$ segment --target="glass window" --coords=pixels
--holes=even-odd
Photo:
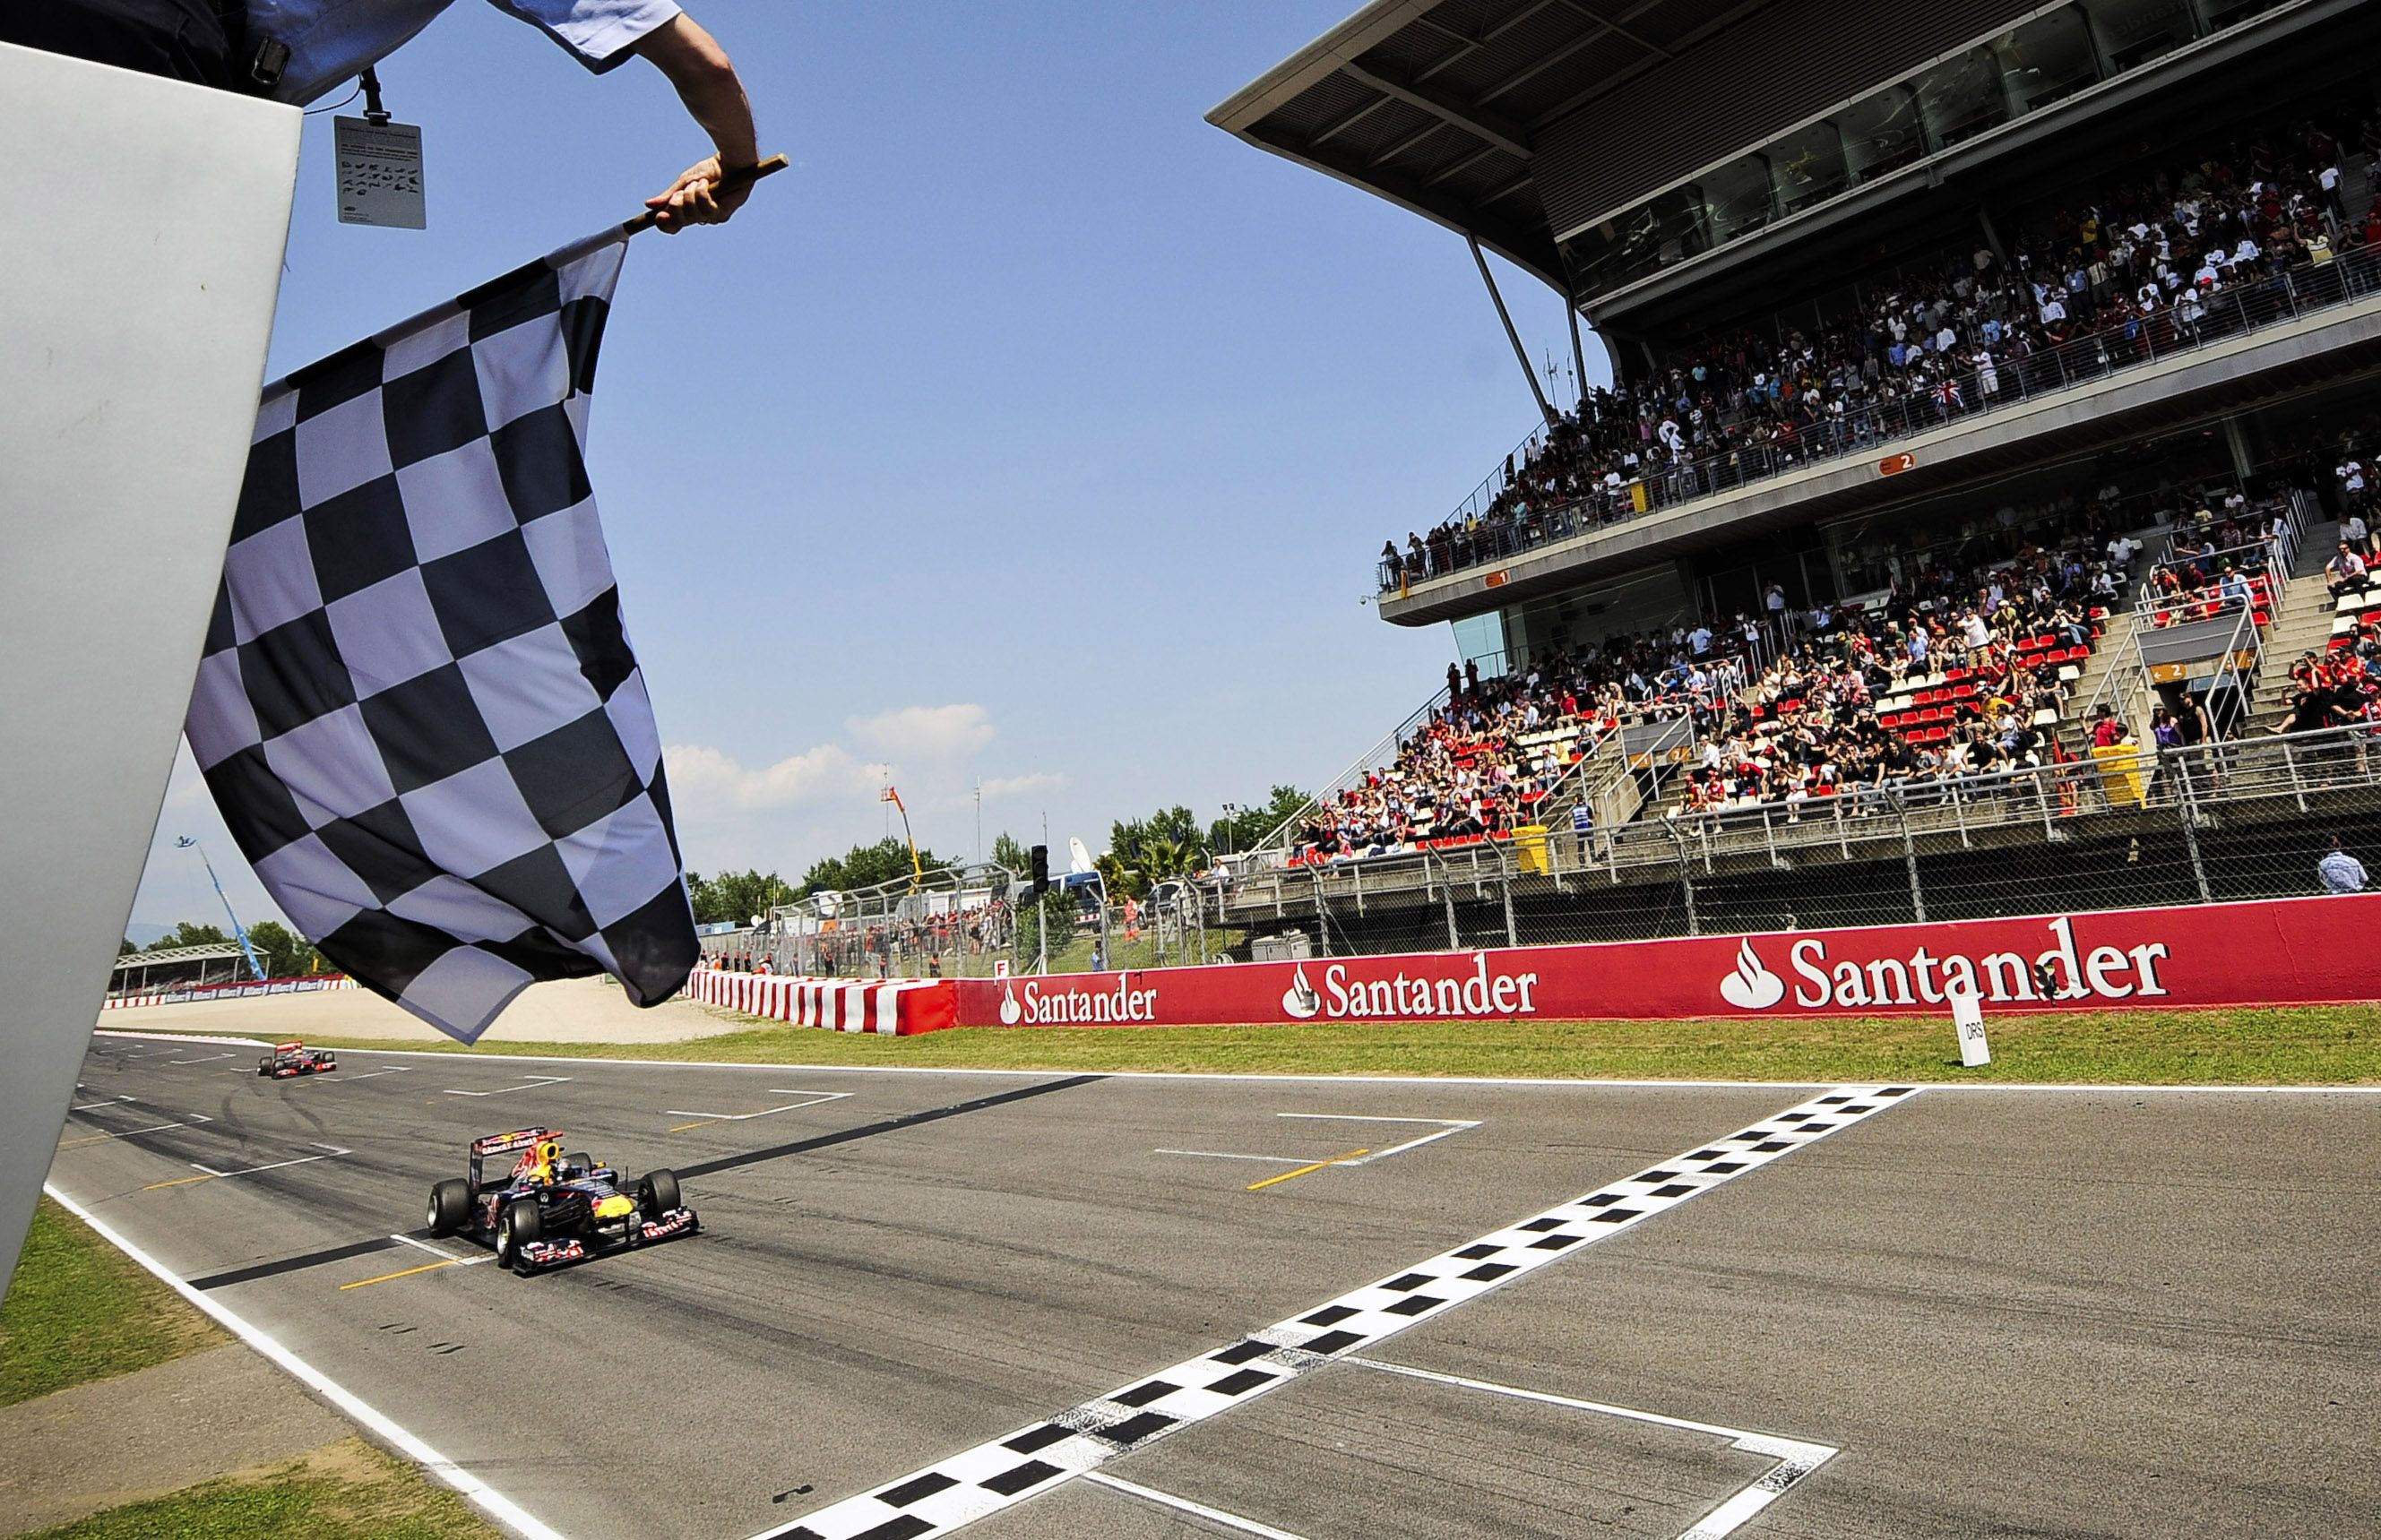
[[[1763,152],[1770,166],[1774,201],[1780,218],[1842,192],[1849,182],[1841,134],[1834,123],[1822,120],[1772,143]]]
[[[2196,0],[2205,21],[2207,30],[2211,32],[2233,26],[2284,4],[2287,0]]]
[[[1691,185],[1665,194],[1575,236],[1565,247],[1576,286],[1582,294],[1614,288],[1708,249],[1702,189]]]
[[[2120,73],[2155,59],[2196,38],[2199,23],[2191,0],[2092,0],[2085,9],[2093,30],[2112,71]]]
[[[2000,36],[1990,46],[2001,67],[2005,95],[2013,113],[2021,115],[2040,110],[2098,82],[2098,64],[2089,30],[2079,9],[2068,7],[2041,16]]]
[[[1927,151],[1915,96],[1908,88],[1896,85],[1851,105],[1835,118],[1850,185],[1857,186],[1919,160]]]
[[[1501,612],[1459,618],[1452,623],[1453,637],[1459,656],[1464,661],[1478,661],[1484,676],[1498,676],[1504,672],[1505,651],[1504,616]]]
[[[1703,179],[1711,244],[1716,246],[1764,225],[1772,216],[1771,168],[1764,156],[1754,153],[1707,174]]]
[[[1912,82],[1928,140],[1937,148],[1954,145],[2007,122],[2012,114],[2002,82],[1999,63],[1990,47],[1980,47],[1943,63]]]

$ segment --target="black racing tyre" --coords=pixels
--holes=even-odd
[[[257,1072],[260,1076],[270,1076],[275,1067],[274,1060],[270,1056],[260,1059]]]
[[[498,1217],[495,1239],[495,1255],[500,1265],[526,1274],[527,1265],[522,1256],[522,1247],[542,1238],[542,1216],[535,1200],[519,1199],[508,1205]]]
[[[447,1235],[464,1229],[468,1223],[470,1207],[470,1192],[468,1181],[458,1178],[438,1182],[432,1187],[427,1207],[427,1227],[433,1236]]]
[[[646,1174],[640,1184],[640,1192],[647,1218],[655,1219],[680,1207],[680,1196],[678,1181],[674,1172],[667,1170],[656,1170]]]

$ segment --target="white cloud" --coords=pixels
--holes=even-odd
[[[849,719],[845,726],[854,738],[892,758],[951,759],[988,746],[996,734],[986,709],[979,704],[960,703],[932,707],[915,706],[888,710],[873,717]]]
[[[982,782],[981,789],[984,800],[1024,795],[1038,792],[1060,790],[1068,785],[1068,777],[1062,773],[1049,772],[1036,772],[1013,776],[988,778]]]
[[[824,745],[760,769],[749,769],[723,751],[704,746],[670,746],[665,751],[673,804],[682,809],[724,806],[740,810],[755,810],[874,794],[888,767],[861,761],[839,745]]]
[[[177,810],[201,806],[212,806],[212,796],[185,740],[178,745],[164,803],[165,807]]]

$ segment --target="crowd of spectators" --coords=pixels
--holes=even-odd
[[[1381,855],[1452,839],[1497,838],[1540,819],[1545,794],[1609,734],[1629,723],[1685,717],[1691,740],[1676,818],[1776,802],[1789,805],[1909,780],[1939,780],[2041,765],[2067,753],[2052,725],[2071,708],[2067,685],[2147,564],[2143,545],[2119,527],[2124,520],[2152,521],[2145,504],[2122,514],[2115,487],[2058,503],[2030,525],[1962,534],[1960,559],[1910,553],[1890,588],[1862,600],[1790,609],[1773,587],[1763,614],[1612,637],[1579,649],[1550,649],[1504,679],[1449,668],[1447,698],[1400,745],[1394,759],[1319,809],[1299,835],[1298,860]],[[2192,486],[2154,515],[2180,531],[2174,569],[2195,574],[2200,542],[2265,527],[2271,505]]]
[[[1785,321],[1704,339],[1648,378],[1590,392],[1508,469],[1495,497],[1430,531],[1385,543],[1380,558],[1384,589],[1783,468],[1815,455],[1840,454],[1994,406],[2002,397],[2054,387],[2082,365],[2094,371],[2242,324],[2239,297],[2284,273],[2330,261],[2344,249],[2381,245],[2381,198],[2359,215],[2343,206],[2343,161],[2381,153],[2381,126],[2366,117],[2344,143],[2339,115],[2318,115],[2087,190],[2013,222],[2006,258],[1987,244],[1944,254],[1932,273],[1898,274],[1897,286],[1814,331]]]
[[[2274,570],[2284,551],[2290,518],[2287,503],[2278,498],[2253,502],[2237,490],[2220,500],[2205,499],[2189,515],[2177,520],[2169,553],[2151,567],[2140,604],[2154,629],[2248,612],[2264,626],[2287,574]]]
[[[2003,563],[1957,571],[1930,568],[1878,603],[1832,617],[1833,624],[1802,636],[1729,704],[1719,724],[1698,739],[1675,818],[1779,803],[1798,819],[1809,800],[1842,795],[1851,816],[1865,816],[1888,783],[1935,782],[2033,768],[2068,755],[2054,727],[2069,705],[2065,672],[2081,669],[2130,580],[2133,543],[2120,537],[2104,550],[2084,535],[2053,549],[2032,544]]]

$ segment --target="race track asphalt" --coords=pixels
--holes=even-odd
[[[335,1074],[287,1083],[257,1078],[252,1049],[115,1036],[94,1040],[51,1182],[135,1244],[562,1534],[589,1540],[760,1534],[931,1466],[1807,1102],[1825,1088],[1362,1082],[724,1067],[348,1053]],[[1078,1540],[1267,1533],[1313,1540],[1587,1534],[1674,1540],[1781,1465],[1754,1435],[1839,1450],[1732,1532],[1742,1536],[2246,1535],[2373,1534],[2381,1485],[2374,1460],[2381,1097],[2346,1093],[1972,1090],[1927,1088],[1364,1349],[976,1521],[971,1536]],[[703,1233],[523,1280],[421,1229],[428,1183],[461,1172],[470,1137],[539,1123],[629,1169],[677,1168]]]

